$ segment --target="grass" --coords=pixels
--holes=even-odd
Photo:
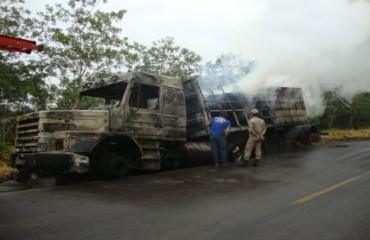
[[[370,137],[370,129],[349,130],[336,129],[330,129],[324,132],[325,134],[321,136],[321,140],[324,141],[335,141],[348,140],[365,139],[369,139]]]
[[[4,166],[0,166],[0,183],[7,179],[7,175],[10,171],[10,167]]]

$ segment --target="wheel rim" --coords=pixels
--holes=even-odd
[[[126,158],[121,154],[120,153],[110,152],[112,153],[107,153],[102,155],[101,160],[102,166],[103,164],[102,169],[100,169],[103,174],[104,175],[108,177],[126,177],[128,173],[128,167]]]

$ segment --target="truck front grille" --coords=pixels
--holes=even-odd
[[[23,120],[18,121],[16,131],[16,141],[15,143],[17,152],[37,152],[38,150],[39,128],[39,118],[37,117],[38,118],[34,118]]]

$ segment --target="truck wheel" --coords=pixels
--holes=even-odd
[[[99,168],[99,172],[102,176],[112,178],[123,178],[127,177],[129,170],[126,157],[121,154],[122,153],[116,152],[107,152],[102,154],[101,153]]]

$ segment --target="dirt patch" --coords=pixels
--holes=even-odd
[[[0,167],[0,182],[6,180],[7,178],[8,170],[9,172],[8,168],[4,167]]]
[[[8,179],[16,179],[18,177],[19,171],[17,169],[13,169],[8,167],[0,167],[0,182],[2,182]]]

